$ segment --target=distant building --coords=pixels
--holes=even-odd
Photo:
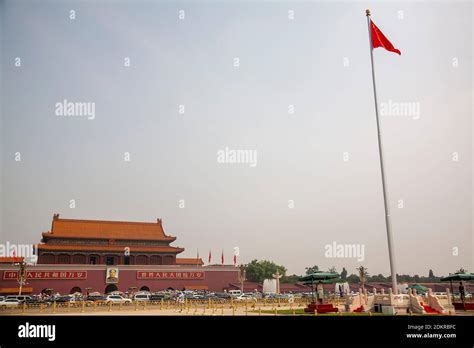
[[[38,254],[38,264],[94,264],[117,265],[163,265],[186,264],[177,260],[176,256],[185,250],[183,248],[169,246],[177,237],[165,235],[161,219],[157,219],[157,223],[86,220],[60,219],[59,214],[55,214],[52,222],[51,231],[42,234],[42,243],[37,246]],[[194,260],[194,264],[199,261]]]
[[[41,243],[36,246],[38,261],[36,265],[28,265],[27,270],[27,280],[22,292],[35,294],[50,291],[58,292],[62,294],[68,293],[96,291],[106,293],[119,290],[123,292],[140,290],[157,291],[168,289],[188,289],[222,291],[229,288],[230,284],[238,281],[238,268],[228,265],[204,266],[201,258],[176,258],[185,249],[169,245],[177,238],[164,234],[161,218],[154,223],[90,220],[61,219],[58,214],[54,214],[50,231],[43,233]],[[9,258],[0,259],[0,294],[18,293],[18,267],[15,263],[20,262],[21,258]]]

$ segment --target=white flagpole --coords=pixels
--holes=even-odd
[[[398,293],[397,285],[396,270],[395,259],[393,247],[393,243],[390,216],[390,210],[388,200],[388,196],[386,188],[386,181],[384,167],[381,132],[380,131],[380,127],[376,87],[373,54],[373,49],[371,33],[371,27],[370,10],[366,9],[366,13],[368,26],[369,36],[370,51],[372,72],[373,88],[375,105],[376,121],[378,137],[379,156],[380,160],[381,173],[383,193],[385,214],[385,219],[387,235],[390,267],[391,273],[392,290],[394,294]]]

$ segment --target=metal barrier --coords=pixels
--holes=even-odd
[[[0,315],[20,313],[35,314],[39,313],[44,314],[54,314],[69,313],[73,314],[99,312],[111,312],[127,310],[137,311],[150,310],[170,310],[191,315],[204,314],[218,315],[219,313],[224,314],[224,309],[232,309],[232,315],[239,311],[246,314],[250,311],[258,311],[259,313],[269,307],[272,311],[278,307],[289,307],[291,311],[297,308],[304,307],[312,300],[309,298],[294,298],[290,300],[289,298],[255,298],[241,301],[231,298],[229,299],[184,299],[184,301],[178,301],[175,299],[167,299],[148,301],[132,301],[132,303],[123,303],[100,301],[85,301],[63,302],[21,304],[17,307],[0,308]]]

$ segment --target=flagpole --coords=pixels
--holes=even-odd
[[[376,120],[378,139],[379,155],[380,163],[383,194],[385,214],[385,221],[387,234],[389,258],[391,274],[392,290],[394,294],[398,293],[397,285],[396,270],[395,259],[393,247],[390,210],[388,202],[388,196],[386,188],[386,182],[384,166],[382,146],[382,141],[380,129],[377,95],[376,87],[373,52],[373,47],[371,33],[371,21],[370,16],[371,14],[368,8],[366,12],[368,26],[371,62],[373,87],[375,106]]]

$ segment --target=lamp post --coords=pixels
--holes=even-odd
[[[360,266],[360,267],[356,269],[359,271],[359,277],[363,292],[365,289],[365,284],[368,273],[367,272],[367,268],[363,267],[365,266]]]
[[[316,290],[315,288],[314,281],[315,280],[311,279],[311,283],[312,295],[312,303],[315,303],[316,302],[315,295]]]
[[[27,269],[26,271],[27,264],[23,258],[21,261],[15,264],[16,265],[19,267],[18,276],[19,290],[19,294],[17,295],[21,295],[22,291],[23,285],[28,284],[26,283],[27,277]]]
[[[246,281],[246,265],[243,265],[243,264],[239,266],[239,279],[241,287],[241,292],[243,295],[244,283],[245,279]]]

